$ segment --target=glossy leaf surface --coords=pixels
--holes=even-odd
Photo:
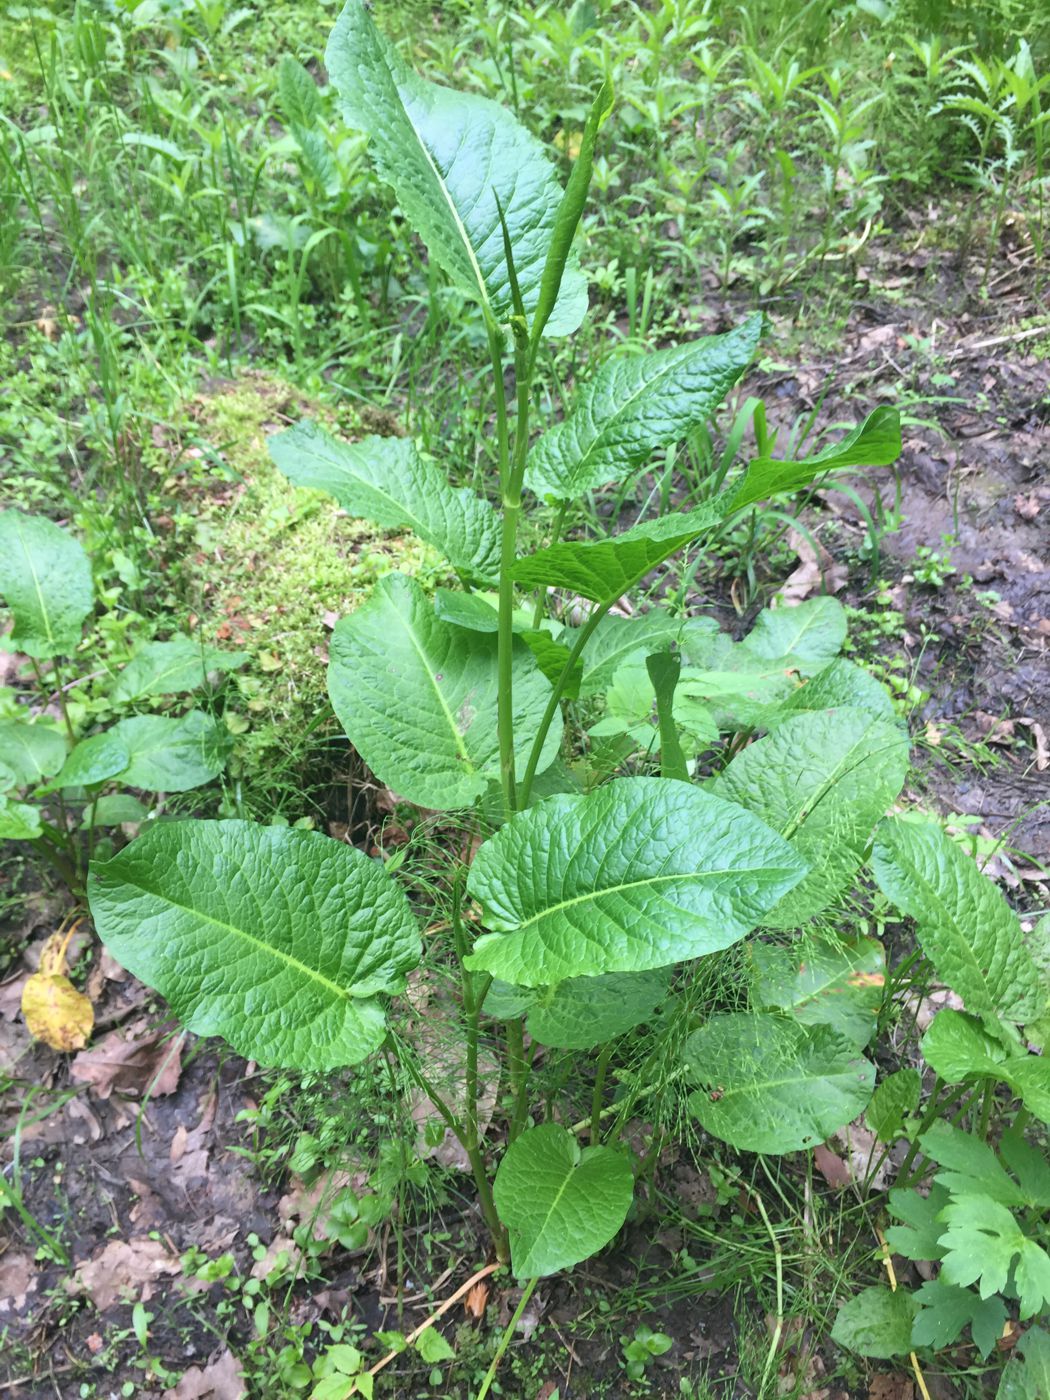
[[[66,741],[61,732],[49,724],[41,722],[30,723],[19,720],[0,720],[0,763],[12,773],[15,787],[36,786],[59,771],[66,759],[67,749]]]

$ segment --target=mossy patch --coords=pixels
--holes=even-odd
[[[303,416],[314,416],[350,437],[363,431],[360,423],[315,404],[276,378],[253,373],[208,386],[193,405],[198,436],[225,467],[222,473],[192,487],[198,549],[189,566],[190,581],[199,589],[199,610],[206,639],[249,652],[249,662],[232,680],[226,718],[238,741],[231,769],[238,812],[263,818],[276,812],[294,819],[308,813],[307,795],[328,779],[330,766],[322,762],[319,749],[339,731],[330,711],[325,682],[328,637],[335,621],[361,604],[380,576],[398,569],[432,585],[445,576],[447,568],[434,551],[411,536],[382,532],[347,517],[326,495],[292,486],[273,466],[264,444],[267,436]]]

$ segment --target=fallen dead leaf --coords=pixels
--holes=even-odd
[[[844,566],[834,561],[829,552],[818,544],[817,550],[806,537],[793,530],[788,533],[788,543],[799,559],[799,564],[776,592],[781,605],[792,606],[819,592],[836,593],[846,585],[848,574]]]
[[[484,1317],[489,1295],[489,1286],[484,1280],[473,1286],[464,1297],[464,1309],[469,1316],[480,1322]]]
[[[840,1189],[850,1185],[853,1180],[853,1174],[848,1164],[826,1144],[821,1144],[813,1149],[814,1162],[828,1185]]]
[[[914,1384],[910,1378],[899,1373],[892,1373],[873,1376],[868,1383],[867,1400],[914,1400]]]
[[[1034,493],[1029,495],[1019,494],[1014,497],[1014,508],[1017,514],[1026,520],[1034,520],[1040,512],[1040,500]]]
[[[67,950],[79,925],[75,923],[69,930],[51,935],[42,946],[38,970],[26,980],[22,990],[21,1007],[27,1028],[34,1037],[56,1050],[67,1053],[80,1049],[87,1043],[94,1025],[94,1011],[90,999],[73,986],[67,975]]]
[[[129,1241],[112,1240],[96,1257],[77,1265],[72,1281],[89,1295],[96,1308],[102,1313],[119,1300],[146,1301],[152,1296],[152,1284],[162,1276],[179,1274],[181,1267],[179,1257],[170,1254],[162,1242],[148,1238],[140,1238]]]
[[[227,1350],[205,1368],[192,1367],[186,1371],[176,1386],[165,1391],[161,1400],[240,1400],[248,1394],[243,1382],[240,1363],[231,1351]]]
[[[182,1037],[173,1038],[165,1028],[148,1029],[146,1021],[139,1021],[124,1033],[113,1031],[91,1048],[78,1054],[70,1064],[70,1074],[73,1079],[89,1084],[98,1098],[107,1099],[114,1091],[137,1096],[149,1090],[152,1096],[169,1095],[177,1089],[181,1073],[181,1055]]]
[[[9,1252],[0,1256],[0,1315],[20,1311],[25,1305],[28,1295],[37,1289],[37,1271],[30,1255],[16,1252]]]

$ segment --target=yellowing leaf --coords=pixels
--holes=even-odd
[[[53,1049],[69,1052],[78,1050],[86,1044],[94,1025],[93,1008],[89,999],[75,988],[65,975],[38,972],[27,979],[22,996],[22,1011],[27,1027],[35,1038],[42,1040]]]

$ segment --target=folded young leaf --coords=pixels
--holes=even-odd
[[[644,463],[656,448],[678,442],[714,412],[752,360],[761,334],[763,316],[758,312],[729,333],[699,338],[674,348],[641,354],[618,354],[601,367],[595,376],[578,390],[571,415],[544,434],[530,450],[525,483],[538,495],[573,501],[590,490],[625,477]]]
[[[90,566],[84,549],[74,537],[43,516],[32,516],[13,509],[0,512],[0,599],[5,601],[13,616],[14,628],[0,639],[0,649],[21,652],[37,659],[73,653],[80,641],[84,621],[92,610],[94,599]]]
[[[231,652],[208,646],[193,638],[180,634],[167,641],[150,642],[139,648],[119,676],[111,692],[113,701],[127,702],[149,697],[185,693],[201,688],[206,684],[209,673],[233,671],[243,666],[248,659],[246,653]]]
[[[899,412],[895,409],[883,406],[876,409],[838,443],[830,445],[813,456],[796,460],[781,460],[765,457],[753,459],[737,489],[735,507],[739,509],[774,496],[803,489],[832,471],[864,466],[873,467],[889,465],[899,457],[902,449]]]
[[[625,1154],[610,1147],[581,1147],[573,1134],[555,1123],[547,1123],[524,1131],[507,1151],[496,1173],[493,1190],[496,1209],[509,1234],[513,1272],[518,1279],[540,1278],[567,1269],[596,1253],[614,1237],[623,1224],[633,1199],[634,1177]]]
[[[222,1035],[239,1054],[267,1065],[320,1071],[358,1062],[377,1049],[385,1034],[384,1013],[376,995],[403,991],[405,974],[419,962],[419,930],[403,893],[382,868],[355,849],[316,833],[237,821],[153,824],[111,861],[92,865],[88,894],[97,932],[111,953],[138,978],[161,993],[185,1025],[200,1035]]]
[[[367,603],[336,625],[331,642],[328,687],[334,710],[351,742],[380,780],[413,803],[448,811],[471,805],[498,776],[496,637],[492,634],[471,631],[439,619],[418,583],[394,572],[380,580]],[[517,641],[514,654],[514,722],[518,757],[524,761],[552,690],[524,643]],[[555,760],[562,739],[560,715],[552,725],[544,747],[541,769]]]
[[[121,773],[122,781],[127,786],[151,792],[182,792],[199,786],[218,776],[225,766],[231,747],[231,737],[225,727],[199,711],[191,711],[179,719],[153,715],[137,716],[121,720],[107,732],[110,738],[127,748],[131,761]]]
[[[798,714],[756,743],[747,746],[709,785],[710,790],[751,810],[789,840],[812,871],[763,921],[772,928],[798,927],[846,890],[863,860],[873,828],[901,792],[908,769],[908,740],[900,729],[857,709],[844,709]]]
[[[688,1039],[683,1055],[688,1082],[700,1087],[689,1096],[689,1108],[707,1131],[739,1150],[780,1154],[815,1146],[862,1113],[873,1091],[875,1069],[850,1042],[826,1025],[807,1027],[787,1017],[768,1013],[734,1013],[714,1016]]]
[[[443,554],[455,568],[488,583],[498,576],[500,544],[499,522],[493,508],[467,488],[453,488],[436,464],[421,456],[410,439],[370,436],[353,443],[339,441],[315,423],[305,419],[293,427],[268,439],[267,446],[275,464],[294,484],[327,492],[353,517],[363,518],[385,529],[409,529]]]
[[[1024,942],[1018,919],[997,887],[979,871],[973,860],[935,822],[886,818],[878,828],[871,865],[880,889],[902,912],[915,920],[917,940],[933,966],[973,1014],[1023,1023],[1039,1018],[1047,1000],[1037,967]]]
[[[680,781],[650,778],[615,779],[589,795],[557,795],[514,817],[480,849],[471,868],[468,889],[482,903],[485,925],[495,931],[479,939],[466,965],[525,987],[553,985],[565,978],[658,968],[725,948],[744,936],[803,874],[807,867],[781,838],[745,810]]]
[[[514,309],[499,213],[502,207],[513,249],[517,281],[527,314],[537,308],[544,269],[563,193],[542,145],[508,111],[484,97],[453,91],[422,79],[406,65],[395,48],[378,31],[363,0],[348,0],[331,34],[324,59],[347,122],[369,135],[369,151],[380,177],[393,186],[401,211],[445,272],[497,322],[508,320]],[[569,334],[579,326],[587,307],[587,286],[574,255],[569,253],[557,302],[545,329],[549,335]]]

